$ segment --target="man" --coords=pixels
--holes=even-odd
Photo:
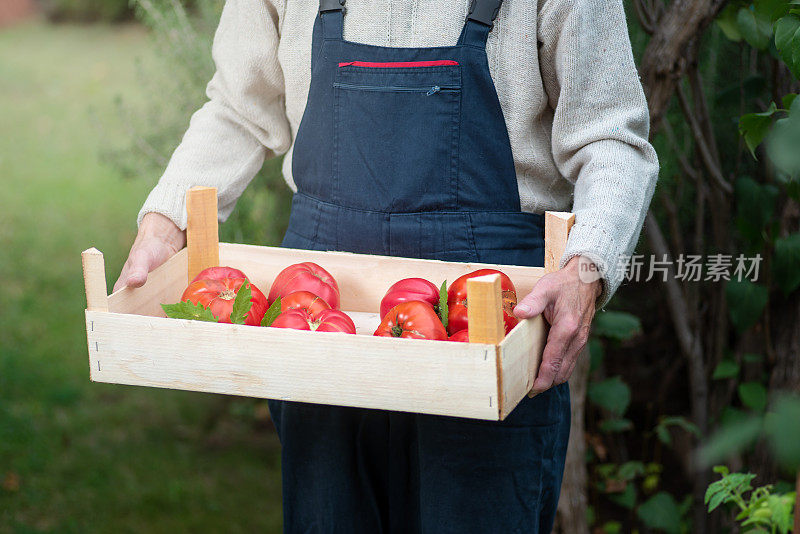
[[[522,318],[542,313],[552,325],[534,389],[538,396],[524,400],[504,422],[490,423],[451,418],[274,401],[269,404],[283,447],[284,520],[286,532],[550,532],[554,518],[569,430],[568,379],[586,339],[596,304],[607,302],[623,278],[617,261],[634,247],[657,178],[657,156],[648,142],[648,112],[632,56],[620,0],[507,0],[501,6],[499,0],[359,0],[338,0],[227,0],[212,49],[218,71],[208,86],[209,102],[194,115],[186,135],[139,214],[139,232],[116,287],[141,285],[150,271],[185,245],[185,191],[194,184],[218,187],[221,219],[225,219],[265,158],[286,153],[282,172],[295,193],[285,246],[504,264],[541,265],[543,252],[543,210],[573,210],[577,216],[559,272],[545,276],[514,312]],[[579,276],[578,263],[593,262],[601,276],[598,281]]]

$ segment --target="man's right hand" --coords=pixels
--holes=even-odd
[[[140,287],[146,282],[148,274],[184,247],[186,243],[186,233],[178,228],[170,219],[159,213],[152,212],[146,214],[143,218],[136,237],[118,280],[115,284],[113,290],[116,291],[125,287]]]

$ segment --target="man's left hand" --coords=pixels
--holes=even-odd
[[[536,284],[532,292],[522,299],[514,309],[514,314],[521,319],[534,317],[542,312],[547,322],[551,325],[536,379],[532,389],[535,394],[541,393],[553,386],[566,382],[572,374],[579,354],[587,343],[591,324],[595,311],[596,301],[602,291],[602,284],[601,280],[583,281],[579,273],[580,266],[591,260],[577,256],[570,259],[562,269],[544,276]]]

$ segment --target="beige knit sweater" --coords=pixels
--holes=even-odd
[[[546,210],[575,211],[576,219],[562,263],[574,255],[586,255],[602,269],[605,303],[623,279],[623,270],[615,268],[620,257],[632,253],[659,173],[656,153],[648,141],[648,111],[633,59],[621,0],[538,0],[505,0],[487,43],[489,63],[508,128],[516,167],[522,210],[539,213]],[[312,26],[319,6],[317,0],[227,0],[212,48],[217,71],[207,88],[209,101],[193,115],[186,134],[139,214],[139,222],[146,212],[161,212],[183,229],[186,225],[184,194],[193,184],[218,187],[220,220],[228,218],[239,196],[267,158],[286,153],[282,169],[288,185],[294,188],[291,172],[292,144],[304,111],[309,87]],[[368,44],[396,47],[446,46],[456,44],[471,0],[347,0],[344,24],[344,39]]]

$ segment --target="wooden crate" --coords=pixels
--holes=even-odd
[[[574,215],[548,212],[545,218],[545,268],[447,262],[334,252],[320,252],[217,242],[216,190],[194,187],[187,196],[188,218],[187,247],[150,274],[146,285],[137,289],[125,288],[107,296],[103,254],[93,247],[82,254],[87,301],[86,320],[91,381],[433,414],[502,421],[529,391],[535,378],[546,335],[546,326],[542,316],[522,321],[504,337],[500,307],[500,288],[498,275],[468,281],[470,343],[375,337],[371,335],[379,323],[378,305],[387,288],[401,278],[420,277],[437,282],[452,281],[463,274],[485,267],[498,269],[510,276],[522,298],[545,273],[557,268]],[[203,268],[218,264],[239,268],[266,294],[276,274],[288,265],[308,261],[318,263],[336,277],[341,289],[341,306],[357,324],[357,335],[315,332],[171,319],[165,317],[159,304],[178,302],[189,280]]]

